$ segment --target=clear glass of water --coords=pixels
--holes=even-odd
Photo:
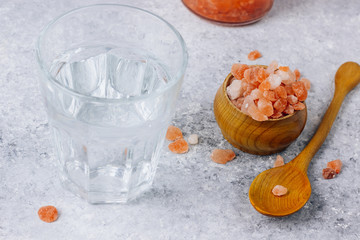
[[[182,82],[187,63],[187,51],[184,41],[176,29],[163,19],[147,11],[132,6],[112,4],[103,4],[84,7],[73,10],[57,18],[48,24],[39,36],[36,49],[41,74],[40,86],[53,136],[57,159],[59,163],[62,183],[67,189],[93,203],[117,203],[129,201],[150,188],[154,178],[160,151],[162,147],[166,130],[174,111],[175,102]]]

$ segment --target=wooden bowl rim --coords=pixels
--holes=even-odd
[[[250,116],[245,114],[232,103],[227,94],[226,89],[229,84],[229,81],[235,77],[231,74],[233,73],[229,73],[225,79],[223,83],[223,93],[224,93],[229,104],[239,113],[248,117],[250,117]],[[305,102],[303,102],[305,106],[305,108],[301,110],[296,110],[293,114],[289,115],[276,119],[270,119],[263,121],[258,121],[252,118],[251,119],[258,122],[266,122],[279,121],[287,119],[302,111],[307,110],[307,107]],[[261,65],[254,65],[256,66],[260,66],[266,68],[267,68],[267,66]]]

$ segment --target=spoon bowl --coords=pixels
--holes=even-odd
[[[335,89],[334,96],[315,134],[308,144],[299,155],[286,165],[264,171],[255,178],[249,189],[249,198],[251,203],[256,210],[261,213],[270,216],[284,216],[292,214],[302,208],[308,200],[311,194],[311,186],[307,174],[308,165],[325,140],[338,113],[342,103],[347,94],[356,86],[360,83],[360,66],[354,62],[346,62],[340,66],[335,75]],[[271,190],[277,185],[282,185],[288,189],[288,193],[280,197],[273,195]]]
[[[311,187],[310,182],[306,174],[298,168],[289,163],[283,166],[270,169],[263,172],[256,177],[252,183],[249,192],[249,196],[251,203],[257,211],[265,215],[274,216],[286,216],[302,208],[308,200],[311,194]],[[286,195],[279,197],[272,194],[272,190],[276,185],[282,185],[288,189]]]

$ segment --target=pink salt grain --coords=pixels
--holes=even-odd
[[[167,130],[166,135],[166,139],[170,141],[173,141],[178,139],[183,138],[183,135],[180,129],[177,127],[170,125]]]
[[[324,168],[322,174],[323,178],[326,179],[331,179],[335,177],[336,175],[336,171],[334,169],[330,168]]]
[[[303,110],[305,108],[305,104],[304,104],[301,102],[297,102],[297,103],[292,105],[294,108],[294,110]]]
[[[263,93],[258,89],[253,89],[255,90],[252,90],[251,94],[250,94],[253,99],[254,100],[255,100],[259,99],[263,97]]]
[[[334,160],[327,163],[327,168],[331,168],[331,169],[335,170],[336,174],[339,174],[341,170],[342,166],[342,161],[339,159],[335,160]]]
[[[310,90],[311,86],[311,85],[310,81],[306,78],[301,78],[300,81],[303,82],[306,89],[306,90]]]
[[[231,100],[232,103],[239,109],[241,109],[242,105],[244,101],[244,98],[243,97],[239,97],[241,98],[237,98],[236,100]]]
[[[274,60],[275,61],[272,61],[269,65],[266,70],[267,73],[270,74],[274,73],[275,71],[278,67],[278,62]]]
[[[274,163],[273,167],[277,167],[285,165],[284,164],[284,160],[282,156],[281,155],[277,155],[277,157]]]
[[[263,56],[262,55],[258,50],[257,50],[255,50],[251,52],[248,54],[248,59],[252,61],[253,61]]]
[[[210,156],[213,161],[220,164],[225,164],[229,161],[233,160],[234,159],[236,155],[235,154],[232,150],[228,149],[214,149],[211,154]]]
[[[247,110],[249,114],[254,120],[259,121],[264,121],[268,120],[268,117],[260,111],[256,105],[254,104],[255,105],[251,105]]]
[[[277,100],[275,92],[271,90],[267,91],[264,91],[263,94],[264,98],[265,98],[273,102],[275,102]]]
[[[271,117],[271,118],[276,119],[278,119],[282,117],[284,115],[280,112],[275,112]]]
[[[286,109],[287,105],[287,100],[282,98],[278,99],[274,104],[274,110],[275,108],[278,112],[282,112]]]
[[[284,111],[284,113],[288,114],[289,115],[293,114],[295,110],[293,106],[289,104]]]
[[[273,90],[277,88],[281,84],[282,80],[280,76],[276,74],[270,74],[268,78],[267,79],[270,83],[270,89]]]
[[[295,94],[297,97],[299,101],[303,101],[306,100],[307,96],[307,91],[303,82],[299,81],[292,84],[292,89],[294,90]]]
[[[231,100],[235,99],[239,97],[241,92],[240,91],[240,90],[242,86],[242,82],[239,80],[234,80],[226,89],[228,95]]]
[[[286,84],[285,89],[288,95],[294,95],[295,93],[293,90],[291,85],[287,85]]]
[[[274,111],[272,104],[272,102],[264,98],[260,98],[257,105],[260,112],[264,114],[269,117],[269,116],[273,115]]]
[[[276,96],[278,96],[278,98],[285,98],[286,100],[287,96],[287,93],[285,87],[281,86],[279,86],[276,88],[275,89]]]
[[[288,192],[287,188],[281,185],[277,185],[272,189],[272,193],[276,196],[280,196],[279,197],[284,195]]]
[[[248,115],[248,108],[253,105],[255,105],[255,104],[251,96],[246,96],[244,99],[244,101],[241,108],[241,112],[243,112],[243,113]]]
[[[296,79],[296,81],[299,80],[301,74],[300,73],[298,69],[295,69],[294,72]]]
[[[249,68],[249,66],[245,64],[241,64],[237,63],[235,64],[233,64],[231,68],[231,72],[234,77],[239,80],[243,79],[244,75],[244,71]]]
[[[298,102],[298,98],[296,96],[292,95],[288,95],[287,98],[288,103],[292,104],[296,104]]]

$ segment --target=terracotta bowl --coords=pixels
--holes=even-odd
[[[305,126],[307,118],[307,108],[299,111],[295,111],[294,114],[277,119],[270,119],[266,121],[257,121],[246,115],[233,105],[227,95],[226,90],[227,86],[231,83],[233,76],[231,72],[217,91],[214,101],[214,111],[215,117],[225,139],[235,147],[245,152],[258,155],[266,155],[280,152],[290,145],[301,133]]]

